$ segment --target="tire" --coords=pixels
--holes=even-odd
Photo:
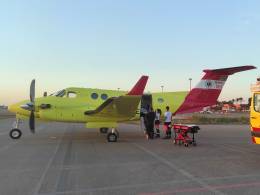
[[[108,133],[107,136],[107,141],[110,142],[117,142],[118,137],[116,133]]]
[[[103,134],[107,134],[107,133],[109,129],[110,128],[100,128],[100,133]]]
[[[119,138],[119,133],[116,129],[115,132],[116,136],[117,134],[117,138]]]
[[[13,139],[19,139],[22,135],[22,134],[21,130],[17,129],[12,129],[9,134],[9,136]]]

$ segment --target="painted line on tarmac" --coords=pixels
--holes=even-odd
[[[180,173],[188,178],[192,181],[199,184],[204,188],[216,195],[223,195],[226,193],[223,193],[212,187],[202,180],[194,176],[188,172],[181,168],[177,166],[171,162],[164,158],[151,151],[140,145],[136,143],[132,144],[134,145],[138,148],[145,152],[159,161],[163,163],[169,167]]]
[[[50,169],[51,165],[53,162],[56,156],[62,142],[63,138],[64,137],[62,136],[57,145],[53,153],[46,166],[37,184],[34,189],[32,194],[35,195],[37,195],[38,194],[44,180],[46,176],[49,169]],[[65,134],[64,132],[63,136],[64,134]]]
[[[205,192],[210,191],[206,188],[202,187],[200,188],[186,188],[180,189],[169,191],[160,192],[150,193],[141,193],[138,195],[166,195],[179,193],[183,193],[200,192]],[[211,186],[210,187],[217,190],[217,189],[222,190],[230,189],[234,189],[246,187],[256,187],[260,186],[260,182],[256,182],[252,183],[239,183],[227,185]]]
[[[22,138],[18,139],[20,140],[13,140],[11,141],[15,141],[17,142],[12,142],[0,148],[0,152],[2,152],[7,150],[13,146],[21,142],[22,140]],[[42,126],[38,128],[39,130],[43,129],[43,126]],[[24,137],[26,137],[30,136],[28,135],[26,136]],[[9,133],[8,131],[7,133]]]
[[[86,193],[97,192],[108,191],[117,190],[121,190],[135,188],[148,187],[152,186],[169,185],[188,183],[190,183],[190,179],[185,179],[183,180],[178,180],[163,182],[150,183],[123,185],[112,186],[106,187],[92,188],[73,190],[62,191],[54,192],[41,193],[38,195],[58,195],[75,194]],[[219,177],[205,178],[201,180],[209,181],[213,181],[227,179],[237,179],[255,177],[260,177],[260,175],[237,175],[235,176]],[[232,188],[235,185],[237,185],[235,187],[248,187],[244,185],[243,185],[233,184],[232,183]],[[140,193],[143,195],[158,195],[155,193]],[[257,185],[254,183],[249,183],[251,184],[246,184],[249,185]],[[231,185],[227,186],[226,187],[225,185],[226,189],[228,189],[227,187],[231,188]],[[173,191],[167,193],[172,194],[175,192]],[[206,191],[206,189],[203,188],[203,191]],[[220,187],[224,187],[222,186],[217,186]],[[202,189],[200,188],[195,188],[198,189]]]
[[[41,193],[37,195],[57,195],[70,194],[74,194],[89,193],[106,191],[117,190],[128,189],[141,187],[145,187],[161,185],[166,185],[182,183],[186,182],[190,182],[191,181],[187,179],[185,180],[180,180],[168,182],[163,182],[157,183],[159,182],[153,183],[133,184],[131,185],[121,185],[104,187],[92,188],[83,189],[75,190],[61,191],[46,193]]]

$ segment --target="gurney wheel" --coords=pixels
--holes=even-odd
[[[185,143],[184,146],[187,147],[190,145],[187,143]]]

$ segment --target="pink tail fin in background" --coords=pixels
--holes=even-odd
[[[149,77],[147,76],[142,76],[139,80],[127,95],[143,95],[143,93],[147,83]]]
[[[235,67],[220,69],[208,70],[204,70],[205,74],[202,79],[197,85],[196,87],[192,89],[185,99],[183,103],[177,110],[174,114],[182,114],[195,112],[200,111],[205,107],[215,105],[219,96],[228,77],[228,76],[238,72],[246,71],[249,70],[257,68],[253,66],[241,66],[239,67]]]

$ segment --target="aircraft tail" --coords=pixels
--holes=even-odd
[[[215,105],[219,96],[228,77],[229,76],[235,73],[249,70],[257,68],[253,66],[241,66],[239,67],[234,67],[221,69],[205,70],[204,69],[205,74],[202,79],[197,85],[196,87],[192,89],[185,99],[183,103],[177,110],[174,114],[182,114],[200,111],[205,107]]]
[[[127,95],[132,95],[130,96],[139,95],[143,95],[143,93],[147,83],[149,77],[147,76],[142,76],[135,85],[130,91]]]

